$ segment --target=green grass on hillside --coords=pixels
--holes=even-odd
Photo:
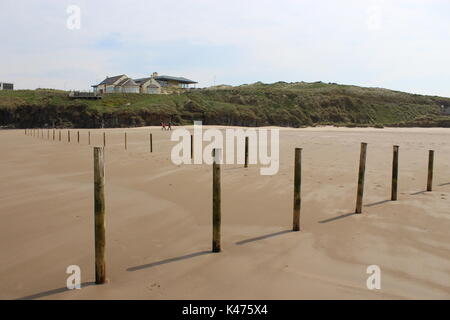
[[[320,82],[310,83],[301,82],[293,83],[279,82],[271,84],[258,83],[233,87],[223,87],[217,90],[200,89],[179,94],[161,95],[131,94],[109,94],[98,100],[68,99],[68,92],[56,90],[32,90],[0,91],[0,125],[18,127],[55,126],[97,127],[103,125],[111,127],[153,125],[170,120],[177,124],[192,123],[192,120],[201,120],[207,124],[254,126],[273,125],[294,127],[327,124],[358,126],[406,125],[415,123],[436,124],[447,127],[448,119],[442,116],[442,105],[450,106],[450,98],[418,95],[378,88],[366,88],[348,85],[328,84]]]

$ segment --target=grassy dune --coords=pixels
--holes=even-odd
[[[450,127],[450,117],[442,115],[442,105],[450,107],[450,98],[412,94],[384,89],[332,84],[326,84],[321,82],[309,83],[302,82],[292,83],[279,82],[271,84],[258,83],[234,87],[226,86],[167,95],[113,94],[106,95],[100,100],[68,99],[68,92],[42,89],[34,90],[0,91],[0,125],[19,128],[52,126],[63,127],[113,127],[156,125],[163,121],[171,120],[175,124],[186,124],[196,120],[202,120],[205,124],[252,126],[261,126],[270,125],[296,127],[328,124],[350,126],[439,126]]]

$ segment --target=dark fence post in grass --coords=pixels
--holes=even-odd
[[[106,134],[107,133],[103,132],[103,145],[105,148],[106,144]]]
[[[429,150],[429,154],[428,169],[427,189],[427,191],[432,191],[433,175],[434,157],[434,150]]]
[[[295,158],[294,181],[294,192],[293,215],[293,231],[300,231],[300,221],[301,199],[301,154],[302,148],[295,148]]]
[[[397,200],[397,195],[398,175],[398,164],[399,150],[399,146],[394,145],[393,148],[393,156],[392,175],[392,179],[391,194],[391,198],[392,202]]]
[[[149,137],[150,141],[149,139],[150,143],[150,153],[152,153],[153,149],[152,137],[152,133],[150,133]]]
[[[357,197],[355,214],[356,213],[362,213],[363,194],[364,190],[365,167],[366,163],[366,159],[367,143],[362,142],[364,143],[361,143],[360,160],[359,170],[358,181]]]
[[[127,134],[125,131],[124,136],[124,145],[126,151],[127,149]]]
[[[190,143],[191,153],[191,158],[192,160],[194,156],[193,141],[193,137],[192,133],[190,138],[191,145]]]
[[[247,168],[248,166],[248,157],[249,141],[249,137],[245,137],[245,163],[244,167]]]
[[[105,203],[104,192],[105,180],[104,157],[104,148],[98,147],[94,147],[94,205],[95,213],[94,211],[95,221],[95,284],[101,284],[105,283],[106,274],[105,273],[105,243],[106,245],[105,236]]]
[[[214,157],[213,166],[213,231],[212,252],[221,252],[221,236],[220,232],[221,226],[221,192],[220,169],[221,149],[213,149],[213,159]]]

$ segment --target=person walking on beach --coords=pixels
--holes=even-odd
[[[169,121],[168,124],[168,130],[170,130],[171,132],[172,128],[171,121]]]
[[[166,127],[164,122],[162,120],[161,122],[161,130],[166,130]]]

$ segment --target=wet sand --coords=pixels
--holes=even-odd
[[[0,130],[0,299],[361,299],[450,299],[450,130],[437,128],[365,129],[334,128],[280,129],[280,171],[275,176],[261,176],[258,164],[245,169],[240,165],[222,165],[222,253],[211,253],[212,169],[207,165],[174,165],[169,158],[171,149],[170,132],[148,127],[128,129],[107,129],[106,169],[107,233],[107,285],[94,285],[93,176],[92,146],[87,146],[87,130],[81,130],[81,143],[76,142],[76,130],[72,130],[71,143],[67,143],[67,130],[62,131],[63,142],[36,138],[24,135],[24,130]],[[303,147],[301,232],[290,232],[292,221],[294,147]],[[360,145],[364,140],[368,145],[363,214],[354,216]],[[399,183],[398,202],[389,202],[393,144],[400,145]],[[81,290],[65,290],[68,265],[79,265],[81,269],[83,286]],[[381,290],[368,290],[366,267],[377,264],[381,269]],[[434,192],[426,192],[428,149],[435,149]],[[102,130],[91,130],[92,145],[102,145]],[[154,153],[149,153],[148,135],[152,131],[154,140]],[[128,131],[128,150],[124,151],[123,134]]]

